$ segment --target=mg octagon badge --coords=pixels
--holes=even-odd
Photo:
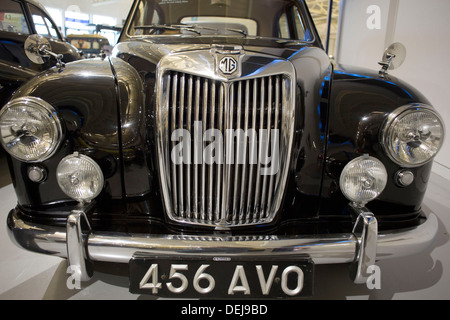
[[[226,75],[230,75],[234,73],[237,69],[237,62],[235,58],[231,56],[226,56],[222,58],[219,63],[219,69],[222,73]]]

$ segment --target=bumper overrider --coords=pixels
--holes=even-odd
[[[351,263],[350,274],[355,283],[365,283],[369,277],[368,268],[379,260],[416,254],[428,248],[432,243],[437,233],[438,225],[437,217],[431,213],[424,217],[423,222],[416,227],[388,232],[378,232],[377,220],[372,212],[361,206],[348,205],[356,218],[352,233],[309,236],[215,236],[204,236],[132,234],[105,232],[97,232],[91,229],[86,212],[75,210],[68,216],[66,228],[35,224],[21,219],[17,208],[11,211],[8,217],[8,229],[10,237],[17,245],[35,252],[66,258],[73,271],[77,272],[80,280],[85,281],[90,279],[93,274],[92,262],[99,261],[121,263],[128,263],[136,253],[140,253],[157,256],[160,258],[177,256],[183,258],[201,257],[210,258],[254,258],[263,259],[289,256],[291,258],[308,256],[314,264],[328,264]]]

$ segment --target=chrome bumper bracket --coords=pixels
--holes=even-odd
[[[79,210],[72,211],[67,220],[66,227],[66,240],[68,264],[71,272],[75,277],[81,281],[86,281],[90,280],[93,274],[93,268],[87,252],[87,239],[91,230],[90,225],[85,213]]]
[[[352,205],[349,206],[358,214],[356,222],[353,229],[353,233],[357,239],[357,251],[355,255],[355,260],[350,268],[350,275],[352,280],[357,284],[361,284],[366,283],[369,277],[368,270],[370,266],[375,265],[377,252],[378,230],[378,225],[377,220],[372,212],[363,207],[359,207]]]

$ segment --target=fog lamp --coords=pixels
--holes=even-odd
[[[57,168],[57,180],[60,187],[65,194],[74,199],[80,202],[89,202],[100,194],[104,184],[104,178],[101,169],[94,160],[87,156],[75,153],[62,159]]]
[[[387,181],[387,173],[385,167],[378,159],[365,155],[366,156],[359,157],[349,162],[343,170],[340,179],[340,188],[346,198],[358,205],[362,206],[378,197],[385,188]]]

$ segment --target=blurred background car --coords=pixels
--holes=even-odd
[[[109,42],[107,38],[98,34],[86,34],[78,35],[73,34],[66,36],[71,45],[75,46],[79,50],[80,50],[85,58],[94,58],[100,56],[103,51],[108,57],[111,53],[112,47]]]
[[[27,58],[24,49],[25,40],[31,35],[38,34],[46,38],[49,42],[54,53],[63,55],[62,61],[65,63],[81,59],[78,49],[67,42],[51,17],[46,10],[39,2],[32,0],[0,0],[0,105],[3,106],[7,101],[15,90],[28,80],[37,74],[47,69],[56,65],[56,59],[49,59],[43,64],[36,64]]]

